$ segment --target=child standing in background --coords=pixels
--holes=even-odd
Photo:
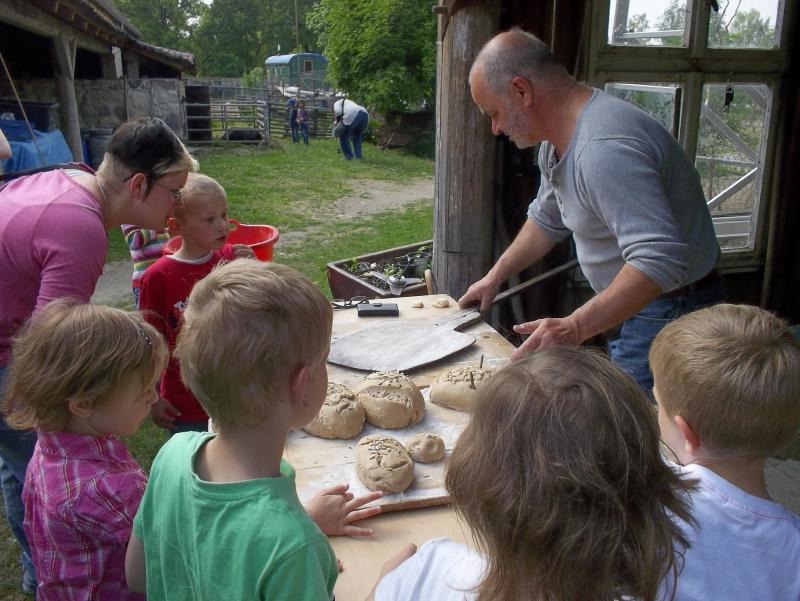
[[[290,98],[287,103],[288,113],[288,120],[292,142],[296,144],[299,140],[298,123],[298,118],[297,98]]]
[[[27,471],[23,495],[25,510],[24,529],[31,548],[38,581],[37,598],[41,601],[71,599],[130,600],[143,598],[127,589],[124,571],[124,558],[134,516],[145,489],[146,476],[117,436],[134,434],[158,397],[155,387],[169,355],[162,337],[137,314],[99,305],[75,305],[67,301],[53,301],[31,319],[14,342],[12,360],[9,367],[5,403],[9,424],[17,428],[37,428],[37,443]]]
[[[309,115],[307,110],[305,107],[305,102],[301,100],[298,104],[298,108],[297,121],[299,125],[303,140],[304,145],[309,145]]]
[[[208,176],[192,173],[188,178],[169,224],[182,239],[181,248],[172,255],[163,256],[150,266],[142,278],[139,308],[147,320],[163,334],[172,353],[179,332],[182,314],[193,286],[221,262],[238,257],[253,257],[253,251],[244,245],[231,245],[226,243],[229,227],[227,197],[220,184]],[[207,431],[208,416],[196,399],[183,385],[177,360],[173,356],[161,381],[160,390],[161,397],[153,407],[151,415],[155,423],[172,434],[182,431]]]
[[[141,279],[146,269],[162,256],[164,245],[168,242],[170,235],[166,227],[161,229],[151,229],[141,228],[135,225],[126,224],[121,226],[122,232],[128,246],[133,264],[132,285],[135,307],[138,308],[139,303]]]

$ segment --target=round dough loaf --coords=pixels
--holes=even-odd
[[[365,411],[363,406],[355,397],[354,393],[344,385],[336,383],[329,383],[327,387],[327,395],[317,416],[302,429],[314,436],[330,439],[349,439],[354,437],[362,431],[365,420]]]
[[[357,474],[363,483],[371,490],[378,490],[389,493],[399,493],[409,487],[413,480],[413,461],[405,447],[396,439],[381,435],[370,435],[361,439],[356,446],[355,455],[355,462]]]
[[[420,391],[410,378],[396,371],[383,371],[372,373],[363,379],[355,389],[356,398],[363,404],[366,414],[366,421],[375,426],[387,429],[400,429],[420,422],[425,415],[425,403]]]
[[[430,397],[432,403],[458,410],[471,411],[480,387],[491,373],[491,371],[473,367],[459,367],[450,370],[442,375],[431,385]]]
[[[444,441],[436,434],[423,432],[415,435],[407,439],[404,444],[413,460],[422,463],[429,463],[437,461],[444,457],[445,451]]]

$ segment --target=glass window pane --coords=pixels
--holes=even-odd
[[[710,10],[708,45],[713,48],[751,48],[770,49],[776,46],[775,31],[778,4],[778,0],[718,0],[719,11]]]
[[[677,136],[675,117],[676,93],[678,88],[674,84],[654,83],[609,83],[604,87],[607,92],[635,104],[647,112],[667,129]]]
[[[684,37],[686,18],[686,0],[610,0],[608,39],[609,45],[644,46],[686,46]]]
[[[766,126],[766,117],[771,98],[770,89],[765,85],[739,84],[710,84],[704,85],[696,163],[722,249],[746,249],[752,247],[752,215],[757,206],[760,193],[763,147],[762,136]]]

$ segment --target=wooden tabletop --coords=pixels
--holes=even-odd
[[[335,589],[336,601],[362,601],[376,583],[382,564],[409,542],[419,545],[432,538],[445,537],[464,542],[469,542],[468,530],[456,520],[455,513],[449,505],[395,511],[380,515],[362,522],[375,530],[375,534],[369,538],[331,537],[331,543],[344,568],[338,579]],[[478,365],[483,357],[484,367],[498,367],[506,363],[515,347],[483,321],[463,329],[477,338],[473,346],[432,365],[407,373],[419,387],[429,386],[442,371],[463,365]],[[427,318],[458,310],[456,302],[451,298],[441,295],[384,299],[380,302],[397,302],[401,318]],[[390,317],[380,318],[358,318],[355,309],[334,310],[333,337],[342,336],[379,319],[395,319]],[[329,380],[353,386],[364,376],[364,372],[328,364]],[[451,305],[444,309],[432,308],[432,302],[439,298],[447,298]],[[419,301],[424,304],[424,308],[412,308],[412,304]]]

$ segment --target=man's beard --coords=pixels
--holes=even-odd
[[[509,113],[511,116],[511,127],[509,128],[511,131],[506,133],[507,137],[520,149],[525,149],[535,146],[536,142],[527,137],[523,126],[521,117],[519,112],[513,111],[509,106]]]

